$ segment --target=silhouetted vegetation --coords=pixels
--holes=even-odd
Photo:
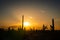
[[[28,31],[27,32],[24,28],[23,30],[23,25],[22,28],[18,28],[18,30],[14,30],[13,28],[8,27],[8,30],[6,30],[2,28],[0,28],[0,40],[59,40],[60,38],[60,30],[54,30],[54,19],[52,19],[52,25],[50,26],[51,28],[51,30],[46,30],[47,28],[48,27],[43,24],[42,30],[36,30],[32,29]]]
[[[17,31],[13,29],[9,30],[11,29],[9,27],[8,30],[3,30],[5,29],[0,28],[0,39],[5,40],[56,40],[60,39],[60,31],[58,30],[59,31],[55,31],[43,30],[33,30],[27,31],[20,29],[17,30]]]

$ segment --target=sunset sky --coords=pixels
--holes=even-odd
[[[21,18],[22,20],[22,15],[24,15],[24,21],[26,22],[30,22],[28,23],[32,26],[36,26],[42,27],[43,24],[48,25],[46,26],[50,27],[52,21],[51,21],[53,17],[55,21],[55,29],[58,29],[59,31],[60,27],[60,0],[43,0],[37,1],[39,0],[33,1],[35,0],[31,1],[25,1],[27,0],[23,1],[0,1],[0,6],[1,4],[0,9],[0,26],[9,26],[14,25],[14,26],[17,25],[21,25],[21,20],[22,22]],[[39,27],[35,27],[37,28]],[[6,27],[4,27],[4,28],[5,28]]]

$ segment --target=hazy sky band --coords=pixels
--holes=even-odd
[[[8,21],[8,23],[10,23],[10,24],[12,23],[14,24],[15,23],[19,22],[19,20],[18,19],[16,19],[16,17],[15,17],[17,14],[15,15],[12,13],[12,10],[14,10],[14,6],[15,6],[15,8],[23,8],[23,10],[25,10],[25,8],[28,8],[26,10],[31,10],[29,8],[31,8],[33,10],[36,9],[35,11],[38,11],[38,13],[34,13],[33,14],[31,13],[29,14],[29,12],[28,13],[26,12],[26,14],[25,14],[26,16],[33,16],[35,19],[38,19],[38,20],[34,20],[37,21],[37,23],[40,23],[42,20],[44,25],[45,24],[44,22],[47,22],[48,24],[49,20],[51,20],[52,18],[55,18],[56,21],[56,24],[58,24],[58,26],[60,26],[59,24],[60,24],[59,22],[60,22],[59,20],[60,20],[60,0],[36,0],[36,1],[31,1],[32,0],[26,1],[26,0],[20,0],[20,1],[0,1],[1,7],[0,7],[1,9],[0,9],[1,10],[1,13],[0,13],[0,20],[1,21],[0,24],[3,24],[5,21]],[[46,12],[46,13],[41,13],[41,12]],[[41,11],[39,14],[39,11]],[[35,15],[34,17],[33,15]],[[9,21],[11,21],[11,23]],[[43,18],[45,18],[43,19]],[[13,23],[13,22],[15,22]],[[21,14],[21,13],[20,13]],[[27,14],[27,15],[26,14]],[[13,16],[14,15],[14,16]],[[21,15],[20,15],[21,16]]]

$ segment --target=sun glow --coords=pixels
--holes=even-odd
[[[24,22],[24,26],[26,27],[31,25],[30,24],[29,22]]]

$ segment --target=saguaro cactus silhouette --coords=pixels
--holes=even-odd
[[[52,25],[50,25],[51,29],[51,31],[54,31],[54,17],[52,20]]]
[[[43,31],[45,31],[47,27],[47,25],[46,27],[43,23]]]
[[[24,23],[24,15],[22,15],[22,29],[23,31]]]

